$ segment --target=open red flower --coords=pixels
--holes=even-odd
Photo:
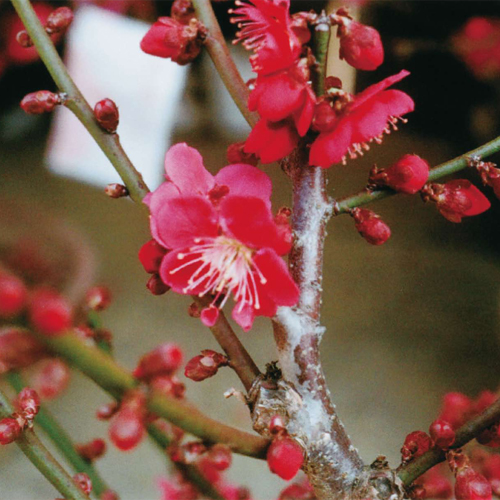
[[[200,153],[184,144],[177,144],[167,152],[165,164],[168,180],[146,199],[151,211],[151,231],[156,241],[171,251],[163,258],[160,270],[161,279],[177,293],[203,296],[208,295],[214,296],[211,305],[202,311],[201,320],[210,327],[217,319],[219,310],[232,294],[236,304],[231,314],[244,330],[249,330],[256,315],[273,317],[280,305],[294,306],[298,299],[298,289],[289,274],[284,261],[279,257],[290,250],[290,240],[274,220],[270,208],[271,182],[266,175],[251,165],[237,164],[226,166],[213,176],[204,168]]]
[[[254,71],[261,75],[272,73],[285,69],[294,64],[299,56],[301,49],[301,44],[292,27],[292,20],[289,14],[290,0],[249,0],[250,3],[236,2],[237,8],[229,12],[235,16],[230,20],[241,28],[237,35],[238,39],[243,41],[243,45],[249,50],[253,50],[255,54],[250,59]]]
[[[396,128],[396,122],[405,114],[414,109],[414,101],[405,93],[395,89],[385,90],[390,86],[407,76],[409,72],[404,70],[369,87],[351,99],[337,114],[337,119],[332,121],[329,130],[323,130],[311,146],[309,161],[311,165],[327,168],[334,164],[341,162],[345,163],[347,156],[354,158],[359,154],[363,154],[363,149],[369,149],[368,143],[373,141],[380,143],[384,133],[390,133],[390,127]]]

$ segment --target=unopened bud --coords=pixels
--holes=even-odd
[[[172,5],[171,10],[171,17],[178,21],[182,24],[187,25],[194,16],[195,18],[195,11],[191,1],[189,0],[175,0]]]
[[[229,362],[228,358],[221,354],[211,350],[204,350],[201,355],[196,356],[190,360],[186,365],[184,373],[187,378],[196,381],[201,381],[206,379],[215,375],[221,366],[227,366]]]
[[[303,463],[303,453],[302,449],[298,443],[287,436],[280,438],[274,439],[268,449],[267,454],[267,461],[270,471],[276,474],[283,479],[288,480],[292,479],[299,471]]]
[[[136,378],[143,380],[151,379],[151,378],[162,375],[172,375],[175,371],[179,369],[183,361],[183,354],[181,348],[175,343],[168,342],[159,345],[153,350],[143,356],[140,360],[137,367],[133,373]]]
[[[0,421],[0,444],[5,445],[9,444],[15,441],[21,434],[22,430],[21,426],[18,421],[14,418],[5,418]]]
[[[106,186],[104,191],[106,195],[110,197],[115,199],[123,197],[129,196],[129,192],[127,188],[123,185],[116,183],[111,183]]]
[[[145,433],[145,401],[143,396],[139,393],[134,392],[133,394],[129,395],[123,400],[120,408],[113,418],[108,431],[109,438],[117,448],[123,451],[127,451],[131,450],[137,446],[143,438]]]
[[[48,17],[45,25],[45,29],[48,34],[60,33],[66,31],[69,26],[72,22],[74,17],[73,11],[68,7],[60,7],[52,12]]]
[[[27,289],[23,281],[16,276],[9,274],[0,274],[0,318],[5,319],[11,319],[20,314],[26,305],[28,296]]]
[[[492,490],[489,481],[482,475],[477,472],[470,466],[465,466],[456,470],[455,493],[456,500],[491,500],[492,496]]]
[[[351,215],[355,221],[355,227],[363,238],[369,243],[373,245],[381,245],[387,241],[390,238],[391,234],[390,228],[381,220],[379,216],[370,210],[356,208],[351,211]]]
[[[99,125],[105,130],[110,133],[116,132],[118,126],[119,120],[119,114],[118,109],[115,103],[111,99],[107,98],[100,101],[95,105],[94,110],[94,115]]]
[[[151,276],[146,285],[149,291],[154,295],[162,295],[169,291],[171,287],[164,283],[159,275],[155,273]]]
[[[241,142],[235,143],[229,145],[226,153],[229,164],[235,164],[240,163],[249,164],[255,166],[259,163],[259,158],[254,154],[245,152],[243,148],[244,148],[245,142]]]
[[[82,491],[87,495],[91,494],[92,488],[92,482],[88,475],[84,473],[77,473],[73,478],[74,480]]]
[[[76,445],[76,449],[79,455],[87,461],[91,462],[101,457],[105,454],[106,450],[106,442],[102,439],[95,439],[87,443],[81,444]]]
[[[406,436],[405,441],[401,450],[402,460],[403,462],[407,462],[421,455],[430,450],[432,446],[432,442],[430,437],[426,433],[422,431],[414,431]]]
[[[37,290],[32,297],[31,303],[29,307],[29,315],[31,323],[36,330],[47,336],[54,336],[63,335],[72,324],[73,314],[72,308],[70,304],[64,297],[54,290],[45,288]]]
[[[56,106],[62,103],[60,95],[44,90],[39,91],[28,94],[23,98],[20,104],[21,108],[28,114],[40,114],[53,111]]]
[[[102,286],[98,286],[90,289],[87,293],[85,299],[85,305],[90,309],[94,311],[101,311],[107,308],[110,304],[112,299],[110,290],[106,287]]]
[[[119,407],[118,403],[114,402],[112,402],[100,406],[97,410],[96,413],[96,418],[99,420],[108,420],[118,411]]]
[[[440,419],[436,419],[430,426],[429,433],[436,446],[444,450],[448,450],[455,440],[455,432],[452,427],[449,423],[445,421]]]
[[[22,30],[17,33],[16,37],[16,41],[24,48],[28,48],[33,46],[33,41],[25,30]]]
[[[35,390],[30,388],[26,387],[19,393],[16,399],[15,404],[19,411],[26,420],[31,421],[34,419],[35,415],[39,412],[40,406],[40,398]]]
[[[40,396],[43,400],[53,399],[60,395],[65,390],[69,383],[70,375],[70,371],[67,365],[59,359],[55,358],[54,359],[46,360],[33,377],[33,385]]]

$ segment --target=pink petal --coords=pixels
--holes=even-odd
[[[313,143],[310,150],[309,160],[309,164],[326,168],[340,162],[352,144],[353,126],[349,116],[341,120],[333,131],[326,133],[322,133]]]
[[[293,306],[299,301],[299,288],[293,280],[290,275],[284,260],[277,255],[274,251],[268,248],[263,248],[256,253],[253,259],[253,263],[262,273],[265,277],[267,282],[261,286],[269,298],[279,306]]]
[[[208,307],[202,310],[200,318],[203,324],[208,327],[213,327],[216,322],[219,316],[219,309],[213,306]]]
[[[206,194],[214,185],[214,180],[212,175],[205,169],[201,155],[196,149],[190,147],[185,143],[180,143],[171,147],[166,154],[165,161],[165,169],[167,176],[178,188],[182,194]]]
[[[309,129],[314,113],[316,100],[313,93],[311,89],[308,88],[305,94],[304,102],[300,109],[294,114],[294,121],[298,134],[302,137],[306,134]]]
[[[298,143],[299,137],[293,125],[287,121],[276,123],[269,122],[262,118],[255,126],[249,136],[245,144],[244,151],[248,153],[254,153],[258,155],[262,163],[267,164],[281,159],[287,156],[291,153]]]
[[[272,183],[268,176],[257,168],[251,165],[243,164],[232,164],[223,168],[215,175],[215,182],[219,185],[225,185],[229,187],[229,195],[257,197],[262,199],[266,204],[270,205],[270,198],[272,190]]]
[[[242,329],[246,332],[252,328],[255,317],[255,311],[252,306],[247,305],[241,306],[239,302],[233,307],[232,313],[232,317],[236,323],[240,325]]]
[[[178,197],[167,199],[161,207],[151,216],[154,221],[151,225],[155,227],[156,239],[167,248],[182,248],[190,246],[194,243],[195,238],[216,237],[218,231],[217,214],[211,203],[206,199],[200,196],[178,196]]]
[[[277,253],[282,254],[287,253],[290,249],[290,244],[278,228],[272,217],[269,207],[259,198],[228,195],[221,203],[220,207],[221,223],[224,231],[247,246],[253,248],[273,248]]]
[[[179,196],[179,191],[171,182],[164,182],[153,192],[147,194],[143,201],[149,207],[151,216],[150,219],[150,225],[152,236],[157,240],[159,240],[157,225],[157,220],[155,215],[166,202],[169,199]]]
[[[202,293],[205,289],[209,276],[195,287],[191,287],[189,280],[203,265],[202,261],[194,262],[200,254],[187,257],[186,256],[190,249],[184,249],[171,251],[164,257],[159,271],[162,281],[171,287],[173,291],[182,294],[187,294],[196,295]],[[179,267],[190,262],[193,262],[180,270]]]

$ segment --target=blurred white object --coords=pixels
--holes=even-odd
[[[69,72],[92,108],[98,101],[107,97],[113,100],[119,108],[120,120],[118,131],[122,145],[132,161],[152,189],[158,186],[162,179],[164,157],[175,122],[178,104],[182,96],[187,70],[169,60],[147,55],[140,50],[139,44],[150,25],[85,4],[77,10],[74,21],[69,31],[66,52],[66,61]],[[69,110],[61,107],[54,118],[47,156],[48,165],[55,173],[103,187],[110,182],[120,182],[120,179],[107,159],[84,128]]]

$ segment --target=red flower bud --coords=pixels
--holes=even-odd
[[[118,198],[129,196],[129,192],[127,188],[123,185],[116,183],[111,183],[106,186],[104,190],[105,194],[111,198],[117,199]]]
[[[26,420],[33,420],[35,416],[39,411],[40,407],[40,398],[36,391],[30,388],[26,387],[19,393],[16,399],[15,403],[16,407],[22,415]]]
[[[134,371],[134,376],[139,379],[146,380],[162,375],[171,375],[178,369],[179,369],[183,362],[183,354],[181,349],[177,344],[168,342],[159,345],[153,350],[146,354],[141,358],[137,367]]]
[[[191,19],[189,24],[185,25],[175,19],[168,17],[161,17],[152,26],[142,40],[140,45],[142,50],[147,53],[158,57],[169,58],[181,65],[187,64],[193,60],[198,55],[201,50],[202,42],[205,36],[205,31],[196,19]]]
[[[47,354],[45,346],[38,341],[29,333],[20,329],[12,328],[4,328],[0,334],[0,373],[12,369],[24,368],[39,360]]]
[[[140,248],[138,256],[141,263],[147,273],[158,273],[162,260],[164,256],[168,251],[153,239],[152,239],[147,242]]]
[[[450,424],[444,420],[436,419],[430,426],[429,433],[435,445],[444,450],[447,450],[454,443],[455,439],[455,432]]]
[[[144,436],[145,432],[145,401],[144,397],[141,393],[133,392],[124,399],[120,408],[113,418],[109,427],[108,432],[109,438],[117,448],[123,451],[128,451],[133,449],[140,443]]]
[[[106,287],[102,286],[97,286],[99,287],[94,287],[89,290],[88,291],[85,298],[85,303],[88,308],[94,311],[101,311],[107,308],[110,304],[112,299],[110,290]]]
[[[94,110],[94,115],[99,125],[105,130],[110,133],[115,133],[118,126],[119,120],[119,114],[118,109],[115,103],[110,99],[107,98],[100,101],[95,105]]]
[[[381,245],[387,241],[390,238],[391,234],[390,228],[381,220],[379,216],[372,211],[364,209],[356,208],[351,211],[351,215],[355,221],[355,227],[363,238],[369,243],[373,245]]]
[[[67,7],[60,7],[52,12],[48,17],[45,25],[45,29],[49,34],[60,33],[66,31],[69,26],[72,22],[74,17],[73,11]]]
[[[175,0],[172,5],[171,10],[171,17],[181,23],[185,25],[189,24],[190,20],[195,17],[195,11],[191,1],[189,0]]]
[[[227,366],[229,362],[227,357],[221,354],[211,350],[204,350],[201,355],[193,357],[186,365],[184,373],[187,378],[196,381],[201,381],[206,379],[215,375],[221,366]]]
[[[5,418],[0,421],[0,444],[5,445],[9,444],[13,442],[21,435],[22,429],[20,425],[16,419],[12,418]]]
[[[455,492],[455,496],[456,500],[491,500],[492,496],[492,489],[487,479],[469,466],[464,466],[466,467],[459,468],[456,473]]]
[[[292,479],[299,471],[303,463],[303,454],[301,446],[289,437],[281,437],[273,440],[267,451],[267,461],[270,471],[276,474],[283,479],[288,480]]]
[[[22,280],[13,275],[7,274],[0,274],[0,318],[10,318],[19,314],[25,306],[27,301],[27,290]]]
[[[39,91],[28,94],[23,98],[20,104],[21,108],[28,114],[40,114],[53,111],[56,106],[62,103],[61,97],[57,94],[44,90]]]
[[[17,33],[16,37],[16,41],[24,48],[28,48],[33,46],[34,45],[32,40],[28,34],[25,30],[22,30]]]
[[[73,314],[71,306],[63,296],[53,290],[47,289],[39,289],[32,297],[29,309],[30,320],[33,327],[41,333],[48,336],[54,336],[63,335],[67,329],[71,327]]]
[[[151,276],[146,285],[149,291],[154,295],[162,295],[170,290],[170,286],[166,285],[161,279],[162,278],[156,273]]]
[[[438,209],[443,216],[452,222],[459,223],[466,216],[472,216],[480,214],[487,210],[491,205],[487,198],[473,185],[467,180],[459,179],[443,184],[428,184],[422,190],[422,196],[425,201],[435,201]]]
[[[152,390],[156,391],[173,398],[182,399],[185,394],[185,385],[175,376],[165,375],[161,375],[153,378],[150,382],[150,386]]]
[[[76,444],[76,449],[79,455],[87,461],[91,462],[101,457],[105,454],[106,450],[106,442],[102,439],[95,439],[87,443],[81,444]]]
[[[408,194],[414,194],[420,190],[424,186],[428,179],[429,171],[429,166],[427,162],[418,156],[408,154],[399,159],[394,165],[386,169],[377,169],[375,166],[370,173],[369,183],[379,186],[387,186],[398,192]]]
[[[96,413],[96,418],[99,420],[108,420],[113,417],[116,413],[118,411],[119,407],[118,403],[114,402],[112,402],[100,406],[97,410]]]
[[[315,131],[320,132],[327,132],[333,129],[338,120],[335,112],[329,102],[324,99],[316,104],[312,121],[312,126]]]
[[[91,494],[92,488],[92,482],[86,473],[78,473],[72,477],[74,478],[73,479],[82,491],[87,495]]]
[[[357,69],[364,70],[374,70],[381,65],[384,59],[384,52],[381,40],[378,31],[373,28],[343,17],[337,35],[340,39],[340,58],[345,59],[347,63]]]
[[[248,153],[244,151],[245,141],[231,144],[228,146],[226,155],[229,164],[235,164],[240,163],[249,164],[255,166],[258,164],[259,160],[257,156],[252,153]]]
[[[227,470],[231,466],[232,460],[232,454],[231,450],[227,445],[219,444],[214,444],[209,450],[207,456],[213,466],[217,470],[222,471]]]
[[[403,462],[407,462],[423,454],[427,451],[432,448],[432,443],[431,439],[425,432],[421,431],[414,431],[406,436],[405,441],[401,450],[402,458]]]
[[[120,500],[118,494],[112,490],[105,490],[107,491],[103,492],[100,498],[100,500]]]
[[[446,393],[443,398],[443,402],[440,414],[439,419],[446,421],[451,425],[453,429],[456,429],[465,423],[470,417],[473,411],[471,399],[461,393],[456,392]]]
[[[45,400],[53,399],[60,395],[68,386],[70,378],[70,371],[67,365],[62,361],[58,359],[51,359],[45,361],[33,378],[33,385],[41,398]]]

